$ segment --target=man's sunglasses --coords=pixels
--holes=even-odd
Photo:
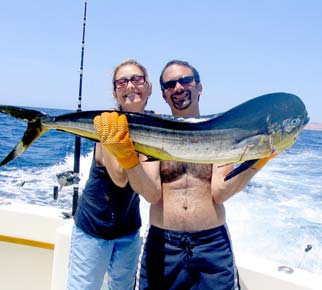
[[[144,84],[146,80],[145,76],[137,75],[133,75],[130,79],[124,78],[119,79],[114,81],[114,87],[117,88],[122,88],[126,87],[129,81],[134,85],[140,85]]]
[[[183,77],[176,80],[171,80],[163,83],[162,86],[162,90],[166,90],[175,88],[175,87],[178,81],[181,85],[186,85],[192,83],[192,82],[194,79],[194,77],[192,76],[185,76],[187,77]]]

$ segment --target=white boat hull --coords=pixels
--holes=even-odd
[[[51,207],[18,203],[6,200],[0,200],[0,288],[7,290],[66,290],[67,281],[68,265],[71,231],[73,223],[72,219],[64,219],[61,209]],[[264,259],[236,254],[236,263],[238,268],[242,290],[322,290],[322,276],[298,269],[285,266]],[[293,273],[277,270],[282,266],[287,270]]]

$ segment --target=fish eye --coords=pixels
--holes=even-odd
[[[292,125],[298,125],[300,123],[300,119],[298,118],[294,118],[296,119],[292,119],[291,122]]]
[[[288,133],[290,132],[296,127],[300,124],[301,120],[300,118],[296,118],[292,119],[287,119],[283,121],[283,125],[284,131],[286,131]]]

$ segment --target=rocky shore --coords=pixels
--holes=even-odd
[[[317,123],[314,122],[307,124],[305,128],[307,130],[321,130],[322,132],[322,123]]]

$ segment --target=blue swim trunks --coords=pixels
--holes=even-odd
[[[194,232],[180,232],[160,229],[154,226],[150,227],[138,271],[138,277],[135,289],[164,290],[186,290],[190,289],[207,290],[240,290],[237,271],[234,260],[230,239],[226,224],[212,229]]]

